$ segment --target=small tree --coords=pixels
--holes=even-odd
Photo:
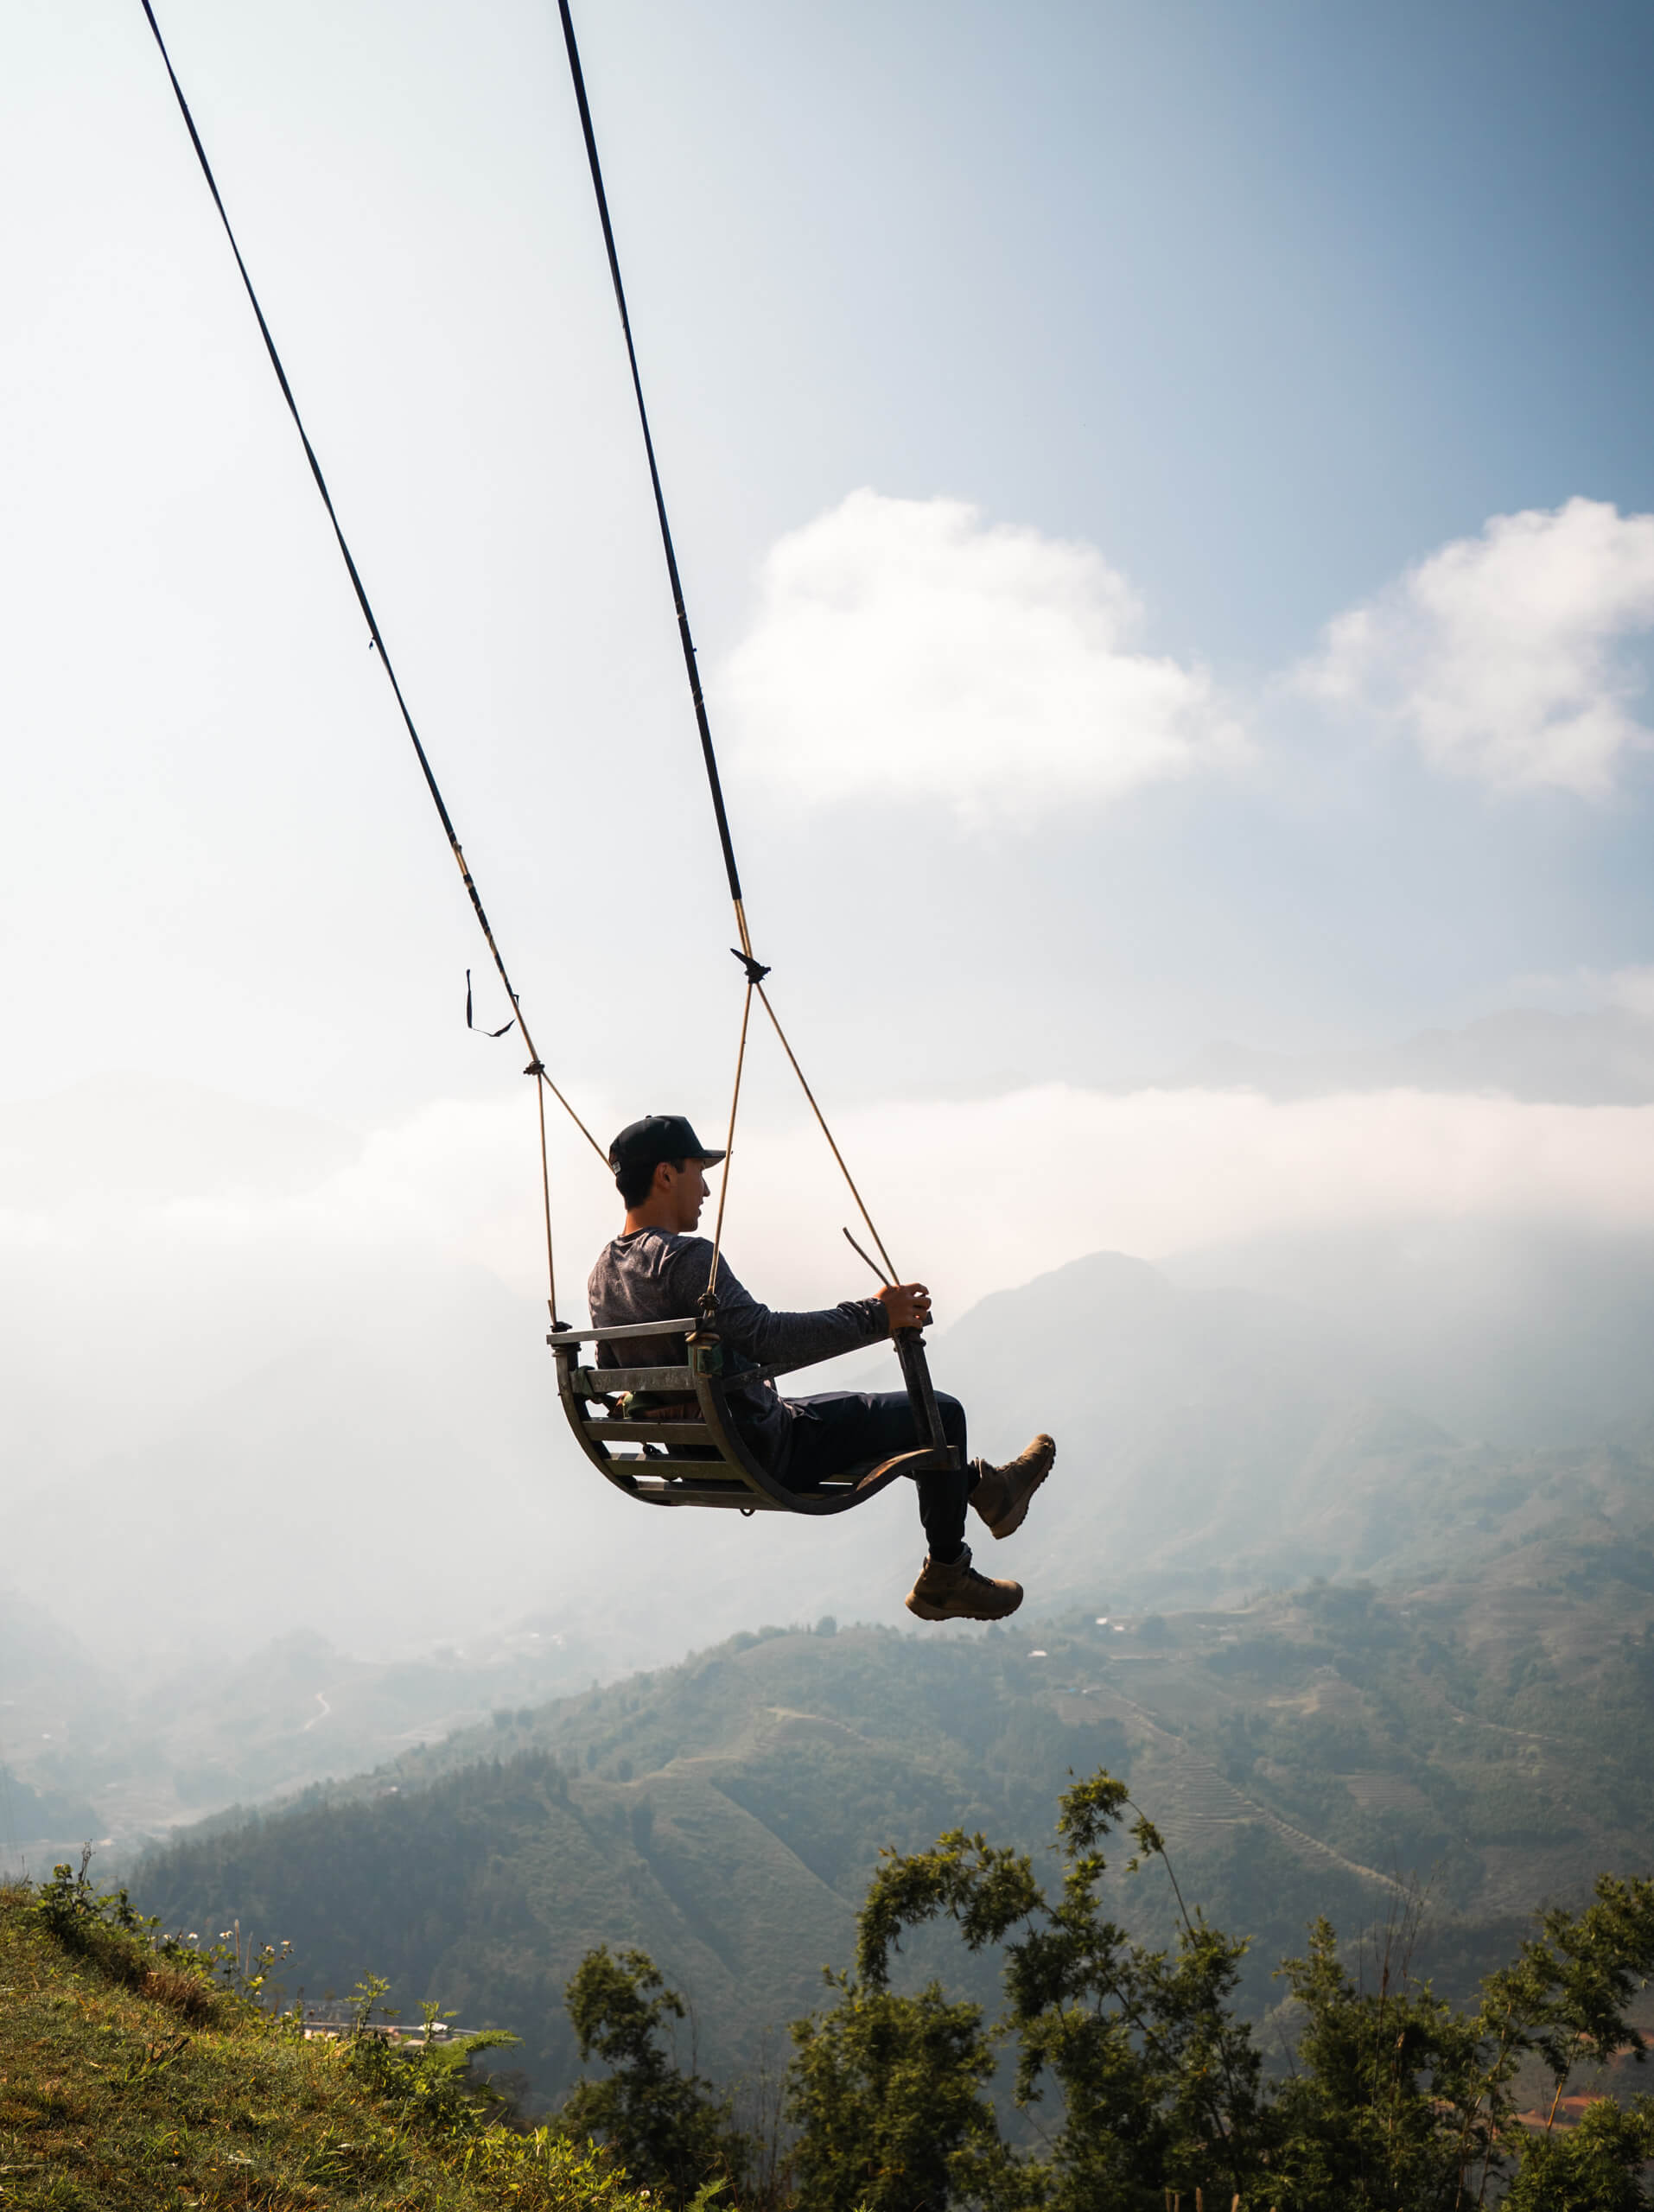
[[[993,2110],[981,2092],[996,2065],[976,2005],[949,2002],[935,1983],[911,1998],[829,1974],[840,1999],[828,2012],[792,2024],[796,2051],[789,2081],[788,2115],[802,2130],[792,2167],[800,2212],[940,2212],[952,2201],[974,2196],[1004,2164]]]
[[[1048,1901],[1027,1855],[954,1831],[926,1854],[887,1857],[872,1883],[860,1922],[859,1971],[866,1986],[882,1990],[903,1930],[942,1915],[955,1920],[970,1949],[1003,1945],[1008,2006],[1000,2030],[1017,2039],[1016,2098],[1023,2106],[1040,2101],[1047,2078],[1061,2091],[1064,2114],[1049,2162],[1017,2161],[1022,2188],[1059,2212],[1162,2203],[1164,2191],[1221,2183],[1230,2194],[1244,2190],[1257,2160],[1262,2116],[1260,2058],[1248,2030],[1229,2010],[1244,1948],[1184,1913],[1175,1955],[1147,1950],[1100,1911],[1097,1888],[1106,1866],[1099,1843],[1129,1806],[1124,1784],[1103,1773],[1064,1794],[1058,1829],[1066,1869],[1059,1897]],[[1163,1853],[1159,1834],[1141,1816],[1134,1825],[1139,1858]]]
[[[667,2044],[671,2023],[684,2018],[684,2006],[646,1954],[632,1948],[613,1955],[605,1944],[585,1956],[564,1993],[582,2062],[595,2056],[612,2069],[601,2081],[577,2082],[558,2115],[563,2132],[572,2136],[595,2136],[614,2146],[631,2179],[660,2193],[673,2206],[685,2205],[709,2180],[720,2176],[738,2185],[748,2162],[748,2145],[734,2124],[731,2104],[699,2075],[681,2071]]]
[[[1157,1829],[1130,1805],[1124,1784],[1101,1772],[1060,1799],[1061,1890],[1048,1897],[1026,1854],[953,1831],[926,1853],[882,1859],[861,1912],[856,1974],[828,1977],[837,2000],[794,2027],[787,2096],[799,2212],[942,2212],[962,2205],[1021,2212],[1161,2212],[1168,2196],[1263,2212],[1465,2212],[1497,2202],[1513,2212],[1654,2212],[1640,2174],[1654,2158],[1654,2098],[1592,2103],[1575,2128],[1552,2126],[1570,2079],[1646,2050],[1627,2010],[1654,1966],[1654,1881],[1603,1877],[1583,1911],[1548,1911],[1511,1964],[1486,1976],[1473,2007],[1449,2005],[1411,1971],[1412,1916],[1393,1918],[1371,1980],[1353,1980],[1327,1923],[1315,1923],[1306,1955],[1282,1967],[1301,2012],[1295,2068],[1285,2081],[1268,2082],[1250,2029],[1233,2011],[1244,1947],[1186,1910]],[[680,2073],[657,2040],[683,2007],[642,1953],[596,1951],[584,1961],[568,1993],[583,2057],[595,2051],[615,2069],[606,2082],[580,2085],[563,2110],[565,2127],[605,2134],[635,2176],[682,2206],[701,2183],[744,2177],[749,2147],[706,2083]],[[935,1981],[911,1997],[889,1988],[892,1960],[907,1930],[941,1918],[953,1921],[970,1950],[999,1949],[1007,2005],[990,2031],[976,2005],[951,2000]],[[1103,1841],[1131,1815],[1129,1872],[1156,1861],[1170,1882],[1179,1926],[1170,1951],[1137,1944],[1102,1910]],[[1026,2108],[1056,2091],[1053,2127],[1042,2155],[1015,2152],[1003,2141],[986,2093],[1000,2037],[1015,2044],[1015,2100]],[[1549,2122],[1518,2118],[1515,2084],[1534,2060],[1552,2080]]]
[[[1576,2127],[1562,2133],[1536,2135],[1524,2148],[1515,2179],[1503,2202],[1504,2212],[1638,2212],[1651,2201],[1638,2183],[1638,2171],[1654,2158],[1654,2101],[1640,2095],[1627,2108],[1605,2099],[1591,2104]]]
[[[926,1853],[886,1857],[870,1887],[860,1921],[857,1986],[848,1985],[838,2012],[887,1990],[891,1956],[908,1928],[943,1916],[954,1920],[970,1949],[1002,1948],[1007,2006],[995,2032],[1015,2039],[1017,2102],[1039,2103],[1049,2085],[1060,2093],[1060,2122],[1046,2158],[1015,2158],[984,2125],[960,2133],[944,2176],[953,2195],[912,2196],[914,2206],[976,2201],[1069,2212],[1161,2212],[1167,2192],[1300,2212],[1459,2212],[1500,2196],[1527,2212],[1627,2212],[1652,2204],[1638,2177],[1654,2149],[1654,2100],[1592,2106],[1577,2131],[1536,2131],[1517,2120],[1513,2087],[1524,2063],[1538,2058],[1552,2077],[1552,2118],[1571,2076],[1645,2047],[1626,2011],[1639,1982],[1654,1970],[1654,1882],[1602,1878],[1584,1911],[1548,1911],[1512,1964],[1487,1976],[1473,2009],[1447,2005],[1409,1971],[1408,1942],[1386,1943],[1375,1986],[1358,1986],[1340,1961],[1332,1927],[1316,1923],[1307,1956],[1282,1968],[1304,2012],[1294,2074],[1268,2083],[1250,2030],[1232,2008],[1244,1948],[1186,1910],[1156,1828],[1137,1814],[1128,1872],[1156,1859],[1170,1880],[1180,1925],[1174,1949],[1158,1953],[1134,1942],[1101,1910],[1102,1841],[1133,1809],[1123,1783],[1101,1773],[1063,1795],[1058,1828],[1065,1869],[1060,1895],[1048,1899],[1027,1855],[953,1832]],[[930,2075],[903,2097],[953,2113],[988,2044],[977,2028],[973,2044],[929,2044]],[[809,2106],[799,2166],[834,2152]],[[823,2212],[854,2202],[853,2196],[820,2196]]]

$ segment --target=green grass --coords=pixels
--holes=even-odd
[[[478,2103],[451,2060],[434,2066],[385,2051],[377,2042],[314,2039],[214,1980],[211,1968],[118,1923],[111,1910],[83,1910],[65,1934],[54,1933],[41,1914],[38,1893],[25,1886],[0,1889],[0,2206],[59,2212],[137,2212],[137,2208],[211,2208],[211,2212],[313,2212],[313,2208],[372,2208],[380,2212],[446,2212],[506,2204],[533,2212],[642,2212],[646,2203],[603,2152],[542,2131],[512,2132]]]

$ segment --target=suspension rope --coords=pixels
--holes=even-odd
[[[569,0],[559,0],[560,16],[628,363],[696,721],[740,942],[735,953],[747,976],[723,1176],[714,1243],[713,1274],[716,1279],[753,993],[756,990],[870,1235],[894,1280],[894,1266],[762,984],[770,969],[754,957],[697,658],[646,403]],[[531,1056],[525,1072],[537,1078],[550,1307],[556,1320],[556,1292],[544,1093],[548,1089],[606,1167],[608,1155],[547,1071],[538,1051],[455,829],[410,712],[228,215],[199,131],[149,0],[139,0],[179,108],[355,595],[477,920]]]
[[[561,20],[595,198],[624,339],[685,666],[727,877],[741,941],[740,957],[750,963],[754,959],[736,862],[683,588],[649,423],[612,225],[569,1],[559,0]]]
[[[530,1052],[529,1071],[546,1085],[607,1166],[607,1154],[544,1071],[460,841],[401,687],[359,570],[340,522],[320,461],[303,423],[296,401],[232,226],[208,157],[149,0],[139,0],[232,251],[285,404],[296,430],[359,605],[395,698],[404,727],[462,880],[468,897]]]
[[[548,1154],[544,1105],[544,1084],[537,1080],[535,1092],[538,1111],[548,1288],[548,1307],[552,1329],[560,1329],[563,1325],[557,1315]],[[531,1067],[525,1072],[535,1072]]]
[[[800,1084],[879,1253],[884,1262],[893,1284],[900,1278],[811,1089],[760,981],[754,987]]]
[[[867,1253],[864,1249],[851,1234],[848,1227],[843,1227],[841,1231],[850,1247],[885,1286],[892,1287],[895,1287],[885,1269]]]
[[[735,956],[745,969],[748,988],[741,1029],[741,1049],[744,1053],[751,994],[756,989],[865,1224],[894,1280],[895,1272],[875,1224],[764,989],[763,980],[772,971],[754,955],[706,706],[645,400],[639,368],[569,0],[558,0],[561,21],[611,278],[619,312],[678,626],[712,804],[740,939]],[[728,1173],[727,1163],[717,1216],[720,1235]],[[739,1098],[739,1063],[735,1096]]]
[[[716,1281],[727,1197],[732,1168],[739,1106],[752,1000],[755,986],[749,978],[744,997],[737,1056],[728,1128],[722,1178],[720,1183],[711,1262],[703,1304],[709,1308],[715,1304]]]

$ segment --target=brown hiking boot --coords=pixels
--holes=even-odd
[[[1054,1460],[1055,1443],[1048,1434],[1040,1433],[1014,1459],[1000,1468],[982,1464],[978,1480],[971,1493],[971,1503],[997,1540],[1008,1537],[1023,1523],[1032,1497],[1048,1475]]]
[[[938,1564],[927,1556],[922,1573],[905,1601],[909,1611],[929,1622],[961,1619],[993,1621],[1009,1616],[1022,1604],[1023,1587],[1015,1581],[990,1580],[973,1569],[970,1548],[964,1547],[958,1560],[948,1564]]]

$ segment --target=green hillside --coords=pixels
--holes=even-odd
[[[467,2086],[463,2049],[394,2050],[371,2034],[344,2041],[307,2037],[296,2020],[274,2018],[256,2001],[258,1978],[193,1946],[162,1943],[71,1877],[36,1893],[22,1885],[0,1889],[0,2205],[50,2212],[147,2212],[147,2208],[208,2207],[211,2212],[323,2212],[323,2208],[421,2208],[421,2212],[461,2212],[506,2202],[531,2212],[641,2212],[644,2202],[592,2148],[505,2127]]]
[[[169,1924],[241,1923],[290,1942],[312,1997],[381,1973],[404,2008],[436,1997],[473,2024],[510,2023],[538,2096],[559,2094],[576,2070],[562,1992],[581,1956],[597,1942],[641,1946],[691,2002],[698,2064],[725,2079],[753,2073],[772,2032],[817,2001],[820,1970],[849,1959],[855,1912],[881,1849],[917,1850],[954,1825],[1042,1849],[1052,1803],[1070,1774],[1109,1767],[1164,1829],[1186,1884],[1220,1924],[1252,1939],[1244,1997],[1258,2016],[1277,1999],[1269,1972],[1323,1911],[1352,1934],[1393,1909],[1397,1879],[1430,1882],[1429,1954],[1446,1987],[1466,1987],[1541,1900],[1578,1898],[1601,1868],[1645,1869],[1654,1834],[1654,1559],[1603,1522],[1519,1545],[1474,1581],[1437,1580],[1400,1593],[1325,1585],[1242,1609],[934,1638],[867,1628],[749,1634],[674,1668],[534,1710],[500,1711],[489,1725],[239,1826],[181,1840],[142,1868],[137,1891]],[[1166,1888],[1137,1882],[1111,1908],[1144,1936],[1169,1926]],[[976,1994],[970,1966],[948,1954],[950,1980]],[[908,1967],[928,1971],[937,1956],[919,1936]]]

